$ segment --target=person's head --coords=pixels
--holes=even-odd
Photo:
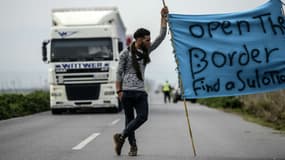
[[[149,30],[142,28],[140,28],[136,30],[133,36],[135,38],[137,47],[143,50],[148,50],[150,46],[151,43],[150,32]]]

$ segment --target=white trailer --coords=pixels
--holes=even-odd
[[[118,101],[115,88],[115,76],[118,63],[119,53],[126,45],[126,29],[120,16],[117,8],[111,7],[109,8],[82,8],[56,9],[52,10],[52,17],[51,36],[49,40],[43,42],[43,61],[49,64],[49,71],[48,69],[50,88],[50,103],[52,114],[58,114],[67,109],[86,108],[112,108],[120,112],[121,107]],[[50,44],[47,50],[49,42]]]

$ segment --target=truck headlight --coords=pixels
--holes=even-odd
[[[64,78],[63,80],[63,76],[56,76],[57,80],[58,85],[59,84],[63,84]]]
[[[52,91],[51,96],[56,97],[61,97],[62,95],[62,93],[58,92],[53,92]]]
[[[106,95],[115,95],[115,91],[106,91],[105,90],[104,95],[108,96]]]

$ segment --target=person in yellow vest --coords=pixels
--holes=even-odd
[[[171,87],[169,83],[167,82],[169,81],[166,81],[163,86],[162,90],[164,94],[164,103],[167,103],[167,99],[170,104],[171,101],[170,93],[171,91]]]

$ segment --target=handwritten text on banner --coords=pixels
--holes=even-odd
[[[184,98],[195,98],[236,95],[250,94],[275,90],[285,87],[285,19],[282,13],[280,0],[271,0],[253,10],[244,12],[224,14],[204,15],[187,15],[169,14],[169,21],[175,53],[178,60],[178,66],[181,77],[184,90]]]

